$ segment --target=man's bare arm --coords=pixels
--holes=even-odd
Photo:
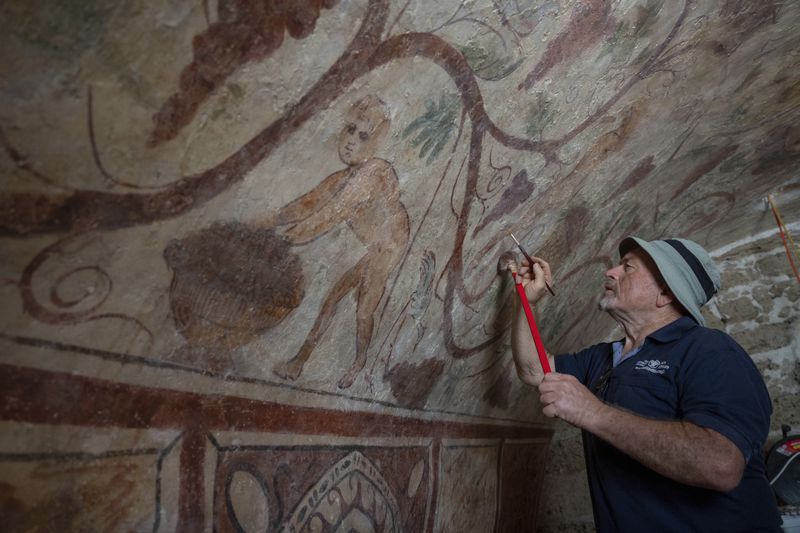
[[[590,431],[656,472],[681,483],[726,492],[734,489],[740,483],[745,465],[744,457],[736,445],[718,432],[684,421],[660,421],[647,419],[605,404],[602,414],[595,419]]]
[[[745,466],[744,456],[734,443],[716,431],[700,427],[690,422],[651,420],[604,403],[572,376],[561,374],[549,374],[539,386],[544,415],[552,417],[556,416],[599,437],[647,467],[679,483],[726,492],[733,489],[740,483]]]
[[[517,374],[521,381],[527,385],[538,386],[544,375],[536,353],[536,349],[524,311],[518,297],[514,297],[515,305],[515,311],[512,320],[512,336],[511,347]],[[516,270],[518,276],[526,290],[526,295],[529,301],[534,303],[540,299],[546,289],[545,280],[551,281],[549,265],[545,262],[535,264],[532,270],[525,260],[520,267],[512,266],[512,271]],[[547,355],[551,368],[554,368],[554,361],[552,355]]]

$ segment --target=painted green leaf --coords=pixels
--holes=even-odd
[[[412,121],[403,131],[403,139],[416,134],[411,143],[412,148],[419,148],[419,158],[427,157],[427,164],[431,163],[439,154],[445,146],[456,126],[456,118],[460,108],[460,103],[457,97],[445,93],[441,95],[438,101],[430,100],[426,102],[426,109],[424,113]]]
[[[542,92],[537,92],[534,101],[530,106],[527,115],[527,134],[531,137],[536,137],[541,135],[547,125],[551,123],[555,117],[556,113],[555,105],[552,99]]]
[[[628,58],[635,49],[638,40],[651,32],[657,20],[662,4],[661,0],[650,0],[642,4],[638,4],[629,10],[618,23],[614,31],[605,42],[598,56],[598,60],[603,58],[608,54],[620,59]],[[642,58],[644,54],[638,54],[637,60]]]
[[[486,80],[494,81],[502,79],[515,70],[522,62],[522,58],[515,60],[513,56],[509,55],[504,55],[499,51],[497,47],[485,47],[476,40],[469,40],[465,46],[457,46],[475,74],[479,77]]]

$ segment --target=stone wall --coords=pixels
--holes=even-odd
[[[800,284],[793,274],[779,235],[775,234],[766,238],[749,240],[728,247],[717,256],[723,273],[723,289],[705,314],[710,327],[721,329],[732,335],[751,355],[764,376],[773,401],[773,412],[769,445],[780,439],[780,425],[787,424],[793,427],[795,432],[800,433]],[[799,226],[795,224],[794,234]]]
[[[765,448],[765,454],[781,436],[781,424],[788,424],[800,435],[800,284],[794,276],[779,235],[772,230],[757,236],[744,239],[711,252],[722,274],[722,289],[702,311],[709,327],[723,330],[732,336],[748,351],[763,375],[773,402],[771,429]],[[557,423],[548,454],[548,465],[545,475],[539,532],[575,532],[594,531],[580,431],[563,423]],[[794,224],[794,234],[800,228],[800,224]]]

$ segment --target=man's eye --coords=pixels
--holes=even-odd
[[[361,131],[363,132],[359,132],[359,139],[362,141],[366,141],[369,137],[368,133]]]

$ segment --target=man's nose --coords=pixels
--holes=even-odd
[[[605,276],[607,278],[609,278],[616,279],[618,275],[619,269],[619,265],[614,267],[613,267],[606,271]]]

